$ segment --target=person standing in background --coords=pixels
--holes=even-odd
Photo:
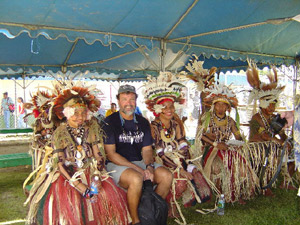
[[[25,128],[26,126],[25,122],[24,121],[25,111],[23,103],[24,102],[22,97],[18,97],[17,99],[18,105],[18,109],[17,113],[18,119],[18,128]]]
[[[115,103],[111,103],[111,108],[106,111],[105,116],[106,117],[107,117],[114,113],[115,111],[116,113],[116,104]]]
[[[12,98],[8,97],[8,93],[6,92],[3,93],[3,98],[1,104],[1,115],[4,115],[4,119],[5,125],[6,128],[10,128],[10,113],[9,106],[13,104]]]

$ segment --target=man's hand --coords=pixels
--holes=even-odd
[[[149,178],[153,183],[154,179],[154,169],[153,168],[149,166],[146,170],[143,171],[144,173],[143,172],[144,176],[144,180],[148,180]]]
[[[287,124],[283,127],[286,128],[292,126],[294,121],[294,111],[287,111],[280,113],[280,117],[283,118],[284,118],[287,120]]]

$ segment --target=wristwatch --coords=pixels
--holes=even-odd
[[[154,170],[155,167],[153,163],[150,163],[146,165],[146,170],[148,167],[148,166],[152,167]]]

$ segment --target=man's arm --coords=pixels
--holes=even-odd
[[[146,165],[155,163],[154,162],[153,151],[153,150],[151,145],[147,145],[149,146],[144,146],[142,149],[142,155],[144,162]],[[153,183],[154,177],[154,168],[150,166],[147,166],[145,172],[144,170],[144,175],[145,179],[150,179]]]
[[[112,162],[117,165],[126,166],[136,170],[141,173],[143,173],[143,169],[136,165],[132,163],[118,153],[116,152],[116,148],[115,144],[105,144],[104,146],[108,159]]]
[[[151,145],[147,146],[144,146],[142,149],[142,156],[145,164],[147,165],[151,163],[154,163],[153,150]]]

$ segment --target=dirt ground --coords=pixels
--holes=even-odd
[[[0,145],[0,155],[10,154],[19,153],[25,153],[29,151],[29,143],[23,143],[19,144],[21,143],[15,144],[13,143],[9,145]]]
[[[31,142],[32,140],[32,135],[30,134],[0,134],[0,155],[10,154],[19,153],[26,153],[29,151]]]

